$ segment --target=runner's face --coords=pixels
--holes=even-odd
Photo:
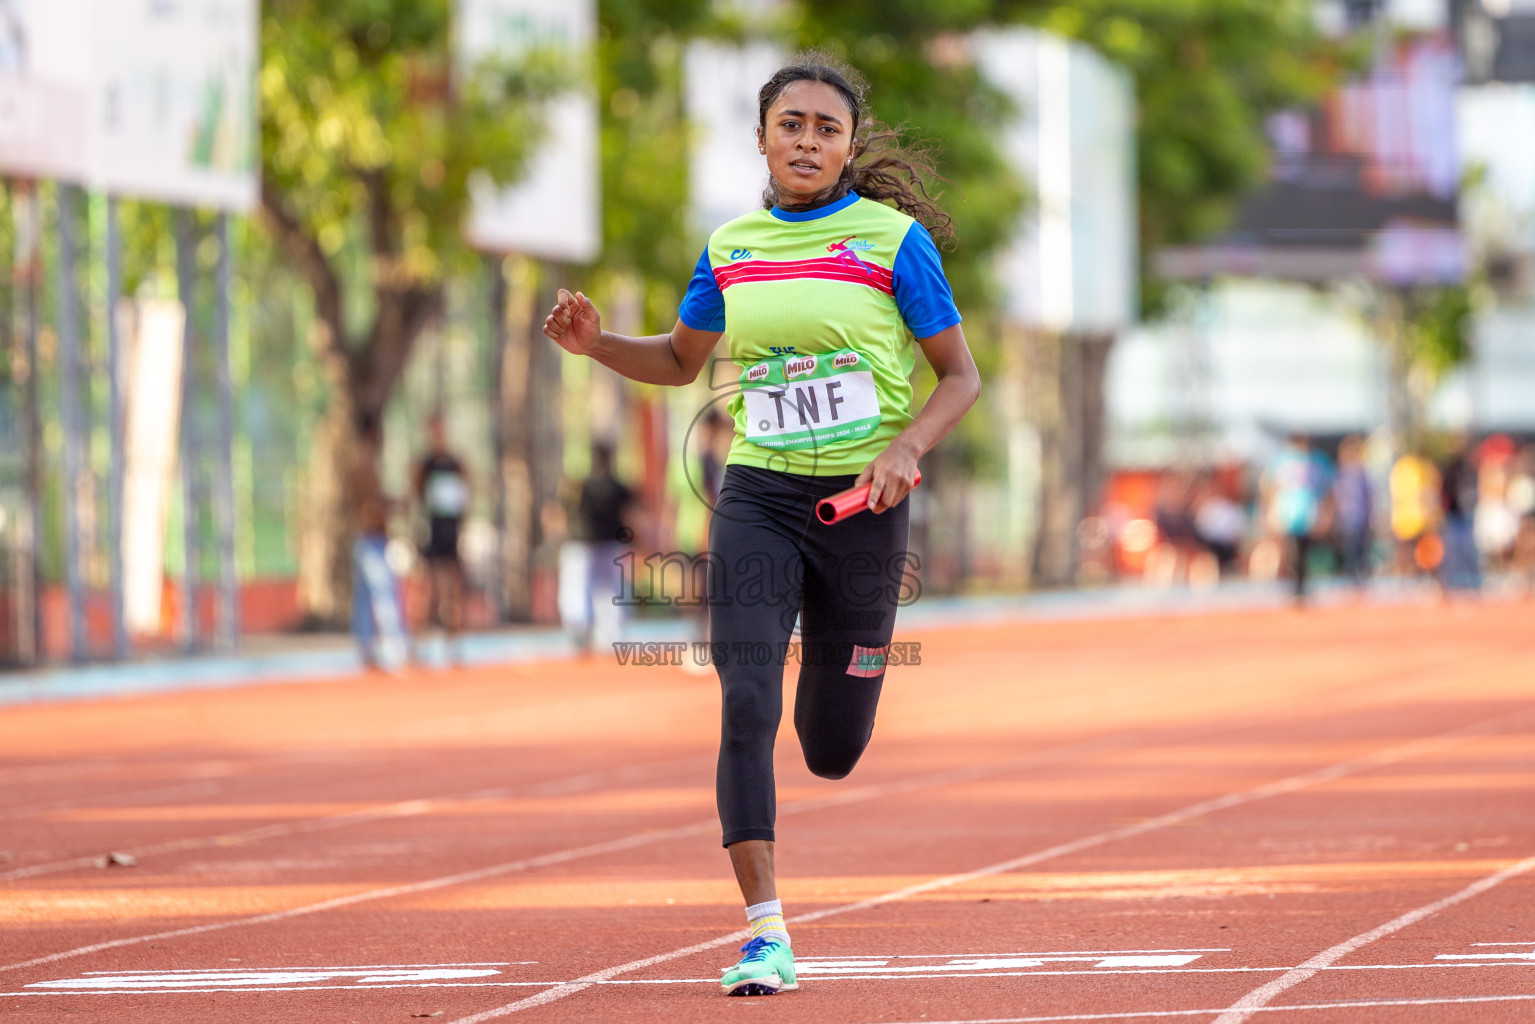
[[[829,188],[838,180],[852,153],[852,116],[840,94],[834,87],[822,82],[800,81],[788,86],[769,109],[760,140],[760,151],[766,155],[769,170],[782,197],[791,201],[806,201]]]

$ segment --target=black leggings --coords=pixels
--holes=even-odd
[[[898,603],[915,599],[915,562],[907,556],[909,502],[877,515],[866,511],[830,527],[815,518],[816,501],[853,485],[854,476],[812,477],[734,465],[728,467],[710,529],[710,637],[723,695],[722,736],[717,775],[717,799],[725,845],[746,840],[773,840],[776,806],[772,754],[782,711],[784,665],[799,664],[794,721],[808,768],[819,777],[842,778],[851,772],[870,740]],[[793,635],[798,614],[801,635]]]

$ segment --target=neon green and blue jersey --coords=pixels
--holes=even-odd
[[[678,313],[683,323],[697,330],[725,332],[731,357],[741,368],[738,392],[730,401],[737,428],[727,462],[821,477],[858,473],[888,445],[912,419],[913,339],[930,337],[961,322],[938,252],[927,230],[911,216],[851,193],[839,201],[811,211],[758,210],[727,223],[712,234]]]

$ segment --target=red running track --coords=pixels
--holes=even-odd
[[[899,636],[922,643],[922,665],[891,670],[873,747],[853,777],[833,784],[807,775],[789,728],[779,742],[781,888],[802,969],[802,990],[768,999],[724,999],[715,985],[744,924],[714,821],[712,771],[719,698],[712,678],[593,661],[262,687],[8,709],[0,721],[0,1014],[13,1021],[566,1021],[888,1021],[1505,1022],[1535,1020],[1535,605],[1420,607],[949,628]],[[114,850],[134,855],[138,866],[97,868],[93,859]]]

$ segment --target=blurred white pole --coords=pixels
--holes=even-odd
[[[42,575],[42,495],[44,486],[38,367],[38,288],[41,271],[40,241],[41,233],[40,204],[36,181],[18,182],[12,194],[17,244],[16,271],[24,276],[23,293],[25,305],[22,328],[25,357],[24,407],[23,416],[26,451],[25,524],[25,543],[28,562],[24,579],[26,599],[18,613],[25,641],[20,644],[18,653],[24,661],[36,664],[43,659],[43,628],[41,607]]]
[[[492,448],[492,468],[493,522],[495,539],[486,577],[486,589],[497,627],[507,620],[507,605],[504,581],[504,560],[507,499],[504,469],[505,444],[502,403],[505,350],[507,338],[508,296],[506,258],[499,254],[485,254],[484,259],[490,309],[491,377],[490,419]]]
[[[124,609],[124,570],[125,462],[121,329],[117,309],[122,290],[122,265],[119,211],[116,198],[109,195],[107,199],[106,227],[107,267],[106,316],[108,345],[107,368],[109,380],[109,428],[111,451],[109,471],[108,556],[110,563],[110,615],[114,659],[123,660],[130,654]]]
[[[1066,39],[1044,34],[1038,44],[1038,171],[1040,270],[1040,316],[1045,327],[1068,336],[1065,344],[1075,344],[1068,334],[1076,327],[1073,216],[1073,159],[1071,109],[1071,51]]]
[[[214,230],[218,246],[216,270],[216,318],[213,341],[218,408],[218,480],[213,502],[220,558],[219,582],[218,645],[225,652],[236,650],[240,629],[239,587],[235,547],[235,510],[233,457],[235,413],[229,350],[231,268],[227,215],[221,212],[216,216]]]
[[[201,644],[198,610],[200,557],[197,471],[199,462],[196,415],[197,370],[195,356],[194,296],[195,280],[193,214],[187,209],[176,209],[175,214],[175,236],[178,297],[184,309],[182,373],[182,398],[180,455],[183,499],[183,571],[181,583],[182,641],[186,652],[196,651]]]
[[[64,564],[70,660],[77,663],[85,661],[88,653],[85,625],[79,495],[83,473],[85,432],[82,417],[80,387],[80,330],[76,272],[78,264],[78,221],[80,188],[62,184],[57,191],[59,241],[57,314],[60,368],[63,453]]]

